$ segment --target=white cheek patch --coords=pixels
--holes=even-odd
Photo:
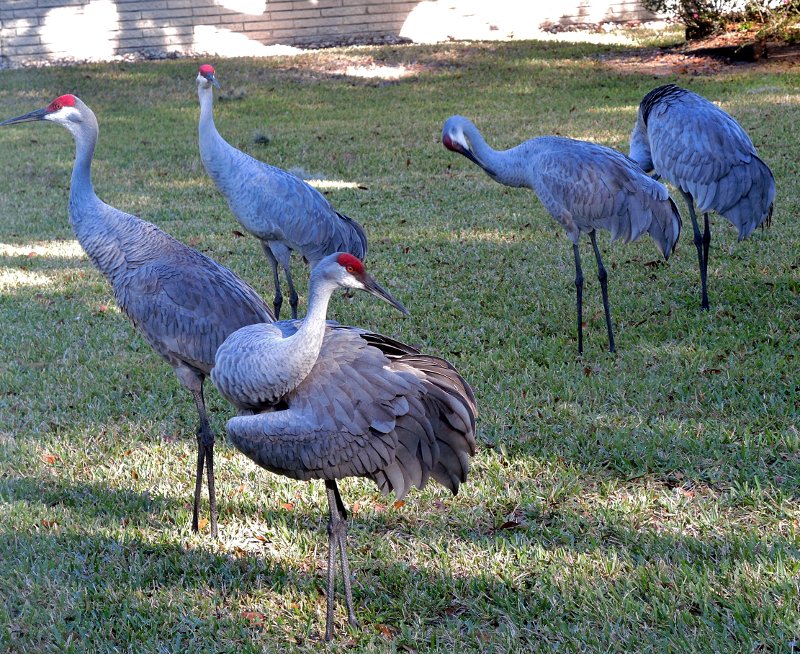
[[[69,121],[76,122],[80,122],[81,118],[80,113],[77,108],[69,106],[64,106],[59,110],[47,115],[45,119],[57,122],[65,122]]]

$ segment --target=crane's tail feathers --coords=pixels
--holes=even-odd
[[[432,431],[434,427],[427,419],[417,420],[412,415],[408,415],[398,421],[395,431],[397,438],[397,445],[393,462],[372,476],[383,496],[393,492],[399,501],[408,493],[412,486],[423,488],[428,481],[431,473],[440,455],[438,443]]]
[[[770,169],[758,156],[752,156],[747,174],[748,186],[741,186],[741,195],[735,205],[729,208],[717,209],[717,211],[733,224],[738,230],[738,241],[744,240],[759,226],[769,226],[771,223],[776,193],[774,178]]]
[[[423,384],[421,393],[417,396],[409,398],[409,411],[398,418],[394,431],[397,441],[395,459],[392,464],[371,475],[384,495],[392,492],[401,500],[413,485],[423,489],[431,476],[455,494],[461,482],[466,481],[470,460],[476,451],[475,430],[476,410],[474,392],[450,363],[436,357],[421,355],[409,355],[402,358],[400,363],[413,369],[415,375]]]
[[[750,154],[748,159],[739,162],[727,170],[719,172],[720,179],[716,182],[698,181],[687,182],[683,190],[691,195],[698,213],[716,212],[728,220],[738,231],[738,237],[740,241],[748,237],[756,227],[770,224],[776,192],[773,174],[767,165],[756,155]]]
[[[648,232],[664,258],[668,259],[675,249],[679,238],[682,226],[682,221],[681,216],[676,204],[672,199],[668,197],[668,202],[659,206],[657,211],[653,211],[653,216],[648,229]]]
[[[419,350],[411,346],[381,334],[359,329],[359,336],[369,344],[380,349],[384,355],[391,359],[397,359],[407,355],[414,355],[419,354]],[[342,329],[351,330],[356,329],[351,327],[342,327]]]
[[[430,408],[428,413],[439,420],[434,428],[439,450],[439,459],[431,472],[433,477],[454,494],[458,491],[459,484],[465,480],[469,469],[470,459],[476,451],[475,424],[477,410],[473,391],[453,366],[444,360],[434,357],[417,356],[405,358],[405,363],[411,359],[418,370],[424,371],[427,391],[425,398]]]
[[[368,247],[366,234],[362,226],[355,220],[344,214],[337,211],[336,213],[349,228],[349,245],[347,251],[363,261],[366,258]]]
[[[455,397],[465,403],[472,415],[471,419],[473,423],[476,411],[476,402],[473,390],[470,386],[450,363],[443,359],[437,357],[421,355],[413,356],[405,357],[404,362],[414,361],[415,367],[425,373],[429,381],[433,381],[442,388],[447,390]]]

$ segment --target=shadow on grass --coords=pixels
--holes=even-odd
[[[164,651],[155,647],[156,643],[184,643],[189,647],[215,641],[221,629],[228,639],[245,642],[254,636],[246,618],[241,616],[240,596],[266,589],[280,596],[285,589],[290,572],[268,560],[251,560],[163,542],[149,542],[127,535],[120,540],[72,531],[56,535],[44,533],[35,534],[5,533],[0,529],[0,587],[3,597],[0,601],[9,619],[5,635],[0,629],[0,644],[7,638],[8,651],[65,651],[65,641],[74,640],[84,647],[105,651],[115,643],[124,650],[132,643],[146,643],[146,651]]]
[[[146,491],[141,492],[127,489],[115,489],[99,483],[72,483],[56,478],[13,477],[0,479],[0,497],[5,502],[26,502],[38,504],[48,507],[61,507],[73,511],[78,517],[93,518],[104,518],[139,522],[143,516],[151,516],[168,511],[178,511],[183,509],[183,501]]]
[[[357,616],[362,620],[364,640],[387,627],[396,631],[399,644],[409,637],[401,633],[445,632],[486,642],[524,644],[577,642],[601,644],[682,641],[687,630],[748,645],[760,638],[777,639],[792,636],[793,598],[798,599],[791,566],[799,554],[796,539],[744,528],[697,537],[651,526],[634,525],[626,515],[597,517],[555,512],[523,529],[457,533],[434,522],[409,529],[387,529],[385,513],[374,519],[357,518],[349,539]],[[132,642],[168,642],[179,636],[187,643],[229,643],[263,637],[266,647],[301,629],[311,630],[304,636],[317,639],[322,628],[325,534],[320,528],[317,571],[276,563],[267,557],[213,552],[127,535],[117,539],[76,531],[57,534],[7,532],[0,526],[0,588],[14,639],[33,649],[72,635],[84,645]],[[472,560],[486,559],[486,572],[463,573],[456,562],[467,552]],[[342,601],[336,603],[337,638],[346,638]],[[398,561],[398,547],[421,555],[414,563]],[[298,515],[290,522],[307,520],[310,515]],[[45,619],[49,629],[35,628]],[[254,615],[260,629],[253,630]]]

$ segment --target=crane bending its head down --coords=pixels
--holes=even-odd
[[[690,213],[701,278],[701,309],[708,310],[707,272],[711,238],[709,212],[714,211],[726,218],[738,231],[739,241],[748,237],[756,227],[770,225],[776,193],[774,176],[768,165],[760,158],[750,137],[734,118],[722,109],[702,96],[673,84],[658,86],[646,94],[640,103],[636,122],[630,137],[630,155],[646,172],[652,170],[676,186],[683,196]],[[704,229],[701,233],[696,211],[703,214]]]
[[[455,115],[447,119],[442,129],[442,144],[449,150],[461,154],[480,167],[496,182],[513,187],[525,187],[533,190],[548,212],[563,226],[572,242],[576,273],[575,279],[578,332],[578,351],[582,354],[582,299],[583,277],[578,246],[581,233],[589,233],[598,266],[610,351],[615,352],[607,285],[607,275],[596,241],[596,230],[603,229],[610,231],[612,240],[619,238],[625,242],[636,240],[643,232],[648,232],[665,258],[673,252],[681,229],[680,215],[666,188],[646,175],[635,162],[616,150],[589,142],[555,136],[542,136],[530,139],[506,150],[495,150],[489,146],[473,123],[463,116]]]

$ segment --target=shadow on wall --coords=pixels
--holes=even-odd
[[[58,60],[107,60],[130,54],[164,57],[173,54],[205,54],[223,56],[261,56],[297,52],[296,46],[318,46],[399,38],[427,44],[451,40],[502,40],[539,38],[544,32],[607,22],[641,21],[654,18],[638,1],[588,0],[552,0],[546,4],[523,0],[427,0],[415,3],[403,0],[205,0],[2,0],[0,7],[0,63]]]

